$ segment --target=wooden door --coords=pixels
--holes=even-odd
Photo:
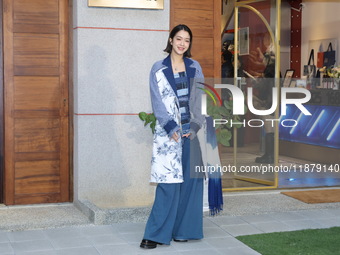
[[[3,137],[3,118],[3,68],[3,52],[2,47],[3,43],[2,28],[2,21],[3,19],[2,12],[0,12],[0,46],[1,44],[0,51],[0,142],[0,192],[0,203],[3,203],[3,160],[4,156],[3,149]],[[2,10],[2,0],[0,0],[0,10]]]
[[[69,151],[68,65],[68,0],[3,0],[4,73],[4,96],[5,144],[4,148],[5,158],[5,176],[4,201],[6,205],[60,202],[70,201]]]
[[[171,0],[170,15],[170,29],[179,24],[184,24],[190,27],[193,33],[193,45],[192,51],[193,59],[197,60],[201,64],[205,77],[210,77],[219,78],[221,74],[221,0]]]

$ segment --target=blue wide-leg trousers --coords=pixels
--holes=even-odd
[[[169,184],[161,183],[157,185],[155,199],[149,218],[147,222],[143,239],[165,244],[170,244],[172,239],[194,240],[203,238],[203,178],[194,175],[195,166],[202,166],[201,153],[197,137],[192,140],[184,138],[182,153],[183,175],[184,182]]]

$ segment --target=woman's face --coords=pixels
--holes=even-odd
[[[171,38],[169,39],[172,46],[172,54],[183,55],[188,49],[190,45],[190,36],[188,32],[184,30],[180,30],[180,31],[176,33],[173,39]]]

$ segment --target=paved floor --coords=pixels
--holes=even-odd
[[[109,255],[113,254],[118,255],[151,254],[178,255],[182,254],[189,255],[207,255],[221,254],[236,255],[252,255],[259,254],[248,247],[236,239],[234,236],[282,231],[289,231],[313,228],[326,228],[334,226],[340,226],[340,208],[335,209],[319,209],[298,211],[267,213],[269,214],[234,216],[204,217],[204,231],[205,239],[198,241],[190,241],[187,243],[178,243],[172,242],[170,246],[163,245],[151,250],[145,250],[138,247],[144,230],[145,223],[121,223],[110,225],[98,226],[88,225],[36,230],[16,231],[12,232],[6,231],[0,231],[0,254],[5,255],[13,254],[56,255]]]
[[[321,204],[309,205],[283,195],[279,191],[229,193],[224,196],[225,208],[222,215],[215,217],[204,217],[204,239],[199,241],[190,241],[186,243],[178,243],[172,242],[170,246],[163,245],[151,250],[146,250],[139,248],[145,225],[145,222],[131,223],[120,223],[108,225],[93,225],[78,211],[70,205],[49,206],[50,213],[46,212],[46,207],[20,207],[0,208],[0,248],[0,255],[14,254],[49,255],[132,255],[138,254],[187,255],[212,255],[216,254],[239,255],[254,255],[258,253],[237,240],[235,236],[252,234],[315,228],[328,228],[334,226],[340,226],[340,203]],[[21,230],[17,227],[25,222],[32,222]],[[12,232],[10,222],[4,225],[3,219],[12,221]],[[15,215],[19,216],[21,220],[15,224]],[[23,214],[25,210],[29,210],[30,214]],[[38,224],[40,218],[42,222],[47,222]]]
[[[14,231],[27,230],[38,229],[53,228],[70,226],[87,225],[91,223],[89,219],[71,203],[64,203],[60,204],[44,204],[38,205],[16,206],[8,206],[0,205],[0,231]],[[0,255],[2,255],[1,248],[0,249]],[[0,245],[2,239],[0,237]]]

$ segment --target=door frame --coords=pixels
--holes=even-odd
[[[1,47],[0,52],[0,141],[2,141],[0,144],[0,203],[3,203],[4,195],[4,162],[4,110],[4,97],[3,90],[4,92],[3,73],[3,10],[3,2],[4,1],[0,0],[0,11],[1,9],[0,16],[0,43]]]
[[[74,68],[73,53],[74,53],[73,48],[73,0],[68,0],[68,30],[68,67],[69,71],[68,80],[68,101],[69,117],[68,119],[69,123],[68,128],[69,126],[69,201],[73,203],[74,197],[74,176],[73,172],[74,168],[73,160],[74,150],[74,94],[73,77],[74,71],[73,73]]]
[[[257,17],[261,19],[268,31],[271,37],[272,42],[274,43],[276,60],[275,65],[275,86],[277,89],[277,96],[280,92],[280,48],[281,26],[281,0],[273,0],[269,3],[275,4],[275,13],[273,13],[275,16],[275,26],[276,27],[272,28],[262,13],[252,6],[250,4],[267,0],[250,0],[245,2],[235,2],[234,11],[234,45],[235,49],[238,49],[239,41],[238,37],[239,35],[239,8],[245,8],[253,12]],[[234,175],[234,179],[246,181],[258,184],[263,184],[268,186],[259,187],[229,188],[223,189],[223,191],[227,191],[232,190],[232,191],[243,190],[253,190],[278,189],[278,173],[274,172],[274,181],[269,181],[257,178],[249,178],[249,177],[236,174]],[[278,123],[274,123],[274,165],[277,166],[279,162],[279,134]],[[233,163],[236,167],[238,165],[237,154],[238,154],[237,135],[237,129],[238,128],[234,127],[233,148]],[[237,86],[238,67],[238,57],[235,57],[234,70],[234,85]],[[277,108],[275,112],[275,118],[279,120],[279,108]]]

